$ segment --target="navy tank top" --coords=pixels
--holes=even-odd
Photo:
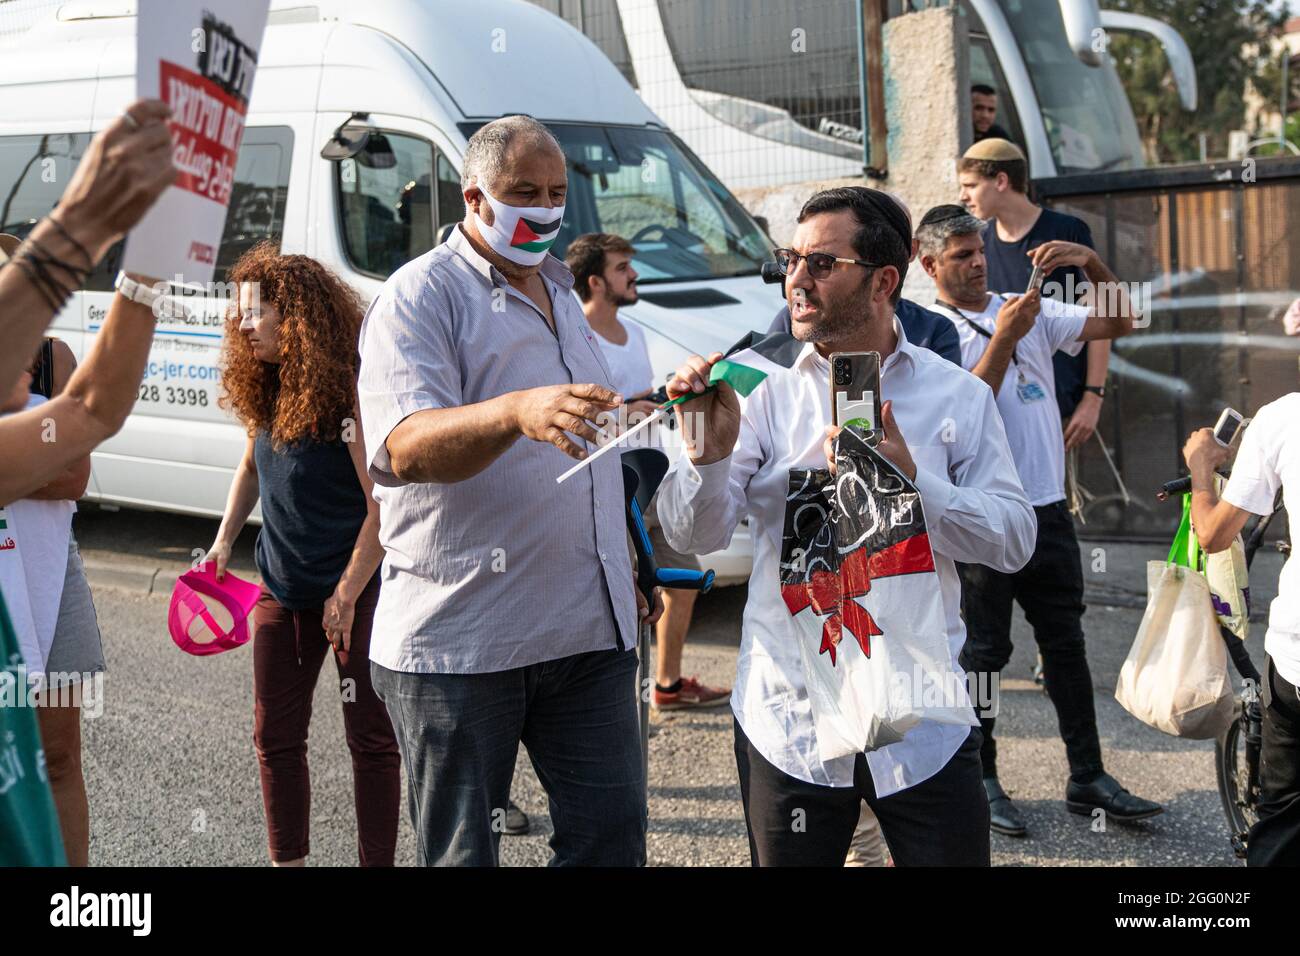
[[[360,529],[367,514],[366,500],[347,448],[341,439],[328,442],[306,440],[276,449],[269,434],[259,430],[255,440],[254,456],[259,482],[263,524],[256,541],[256,562],[265,584],[281,606],[289,610],[318,609],[333,592],[350,559]]]

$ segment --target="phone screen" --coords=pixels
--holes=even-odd
[[[1232,409],[1225,409],[1215,426],[1214,437],[1219,443],[1226,446],[1231,444],[1242,422],[1241,416]]]

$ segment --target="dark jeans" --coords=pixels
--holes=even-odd
[[[1094,696],[1081,622],[1084,611],[1082,566],[1072,518],[1064,501],[1035,508],[1039,531],[1033,555],[1022,570],[1009,574],[980,565],[957,564],[962,583],[962,608],[968,634],[959,659],[963,670],[978,674],[981,682],[995,680],[1012,655],[1011,629],[1013,602],[1018,603],[1024,611],[1042,655],[1044,686],[1056,710],[1060,733],[1066,748],[1071,778],[1085,784],[1101,774],[1103,766],[1095,715]],[[980,715],[984,739],[981,754],[985,776],[996,776],[996,748],[993,717]]]
[[[989,806],[981,780],[979,753],[981,733],[973,727],[966,741],[938,773],[913,787],[878,798],[865,755],[857,755],[852,787],[828,787],[802,781],[774,767],[752,744],[736,721],[735,749],[753,866],[843,866],[860,814],[861,802],[865,800],[878,818],[882,833],[897,866],[990,866]]]
[[[392,716],[407,775],[409,808],[417,840],[417,860],[422,865],[495,865],[519,743],[523,743],[547,795],[554,829],[551,865],[644,865],[647,817],[636,696],[637,654],[608,649],[499,672],[478,674],[435,674],[396,672],[371,662],[372,680]]]
[[[258,754],[271,857],[277,863],[301,858],[309,854],[310,786],[307,757],[307,743],[313,696],[324,658],[332,650],[323,630],[321,610],[291,611],[282,607],[264,587],[254,613],[255,746]],[[400,757],[389,716],[371,685],[368,663],[370,634],[380,583],[376,576],[357,601],[349,651],[334,655],[339,677],[346,741],[351,753],[360,863],[364,866],[393,866],[400,801]]]
[[[1262,695],[1263,719],[1260,764],[1261,795],[1258,807],[1259,821],[1252,830],[1248,842],[1248,866],[1300,865],[1300,695],[1300,689],[1277,674],[1270,657],[1267,662],[1265,684]]]

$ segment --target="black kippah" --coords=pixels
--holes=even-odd
[[[860,187],[861,194],[883,217],[902,240],[905,251],[910,254],[912,246],[912,233],[908,217],[898,202],[886,193],[867,187]]]
[[[964,206],[956,204],[944,204],[932,208],[925,213],[920,222],[919,227],[923,227],[958,218],[972,215]]]

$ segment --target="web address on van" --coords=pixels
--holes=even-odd
[[[201,381],[217,381],[220,376],[220,371],[216,366],[163,361],[150,361],[146,368],[146,378],[151,379],[159,378],[164,382],[176,380]]]

